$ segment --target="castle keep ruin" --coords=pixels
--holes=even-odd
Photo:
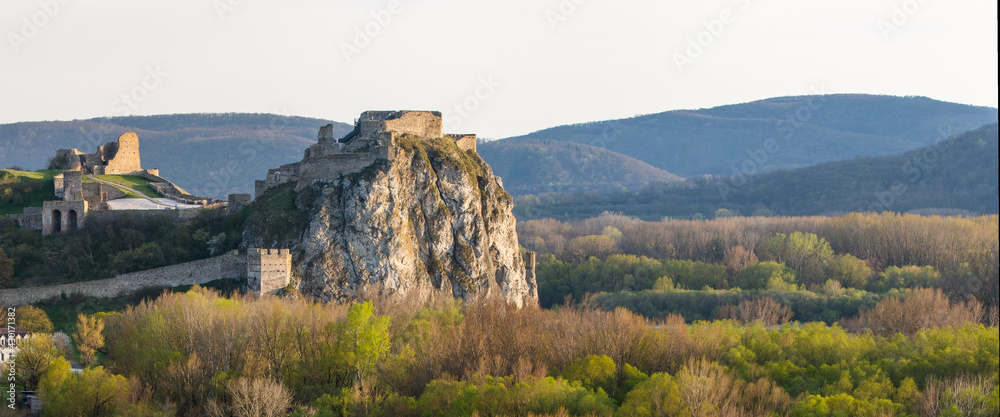
[[[92,154],[85,154],[74,148],[58,150],[53,162],[55,168],[71,171],[81,171],[86,174],[99,175],[141,175],[142,171],[140,157],[138,136],[133,132],[129,132],[120,136],[117,141],[113,141],[98,147],[96,152]]]
[[[322,127],[319,132],[318,143],[307,148],[302,161],[269,170],[266,179],[255,181],[255,198],[260,196],[273,187],[287,183],[296,183],[296,188],[300,189],[315,180],[330,179],[343,175],[359,172],[377,161],[390,159],[394,156],[397,139],[404,135],[426,140],[447,137],[455,140],[460,149],[476,151],[476,135],[468,134],[443,134],[442,113],[434,111],[365,111],[356,122],[354,130],[339,140],[333,137],[332,125]]]

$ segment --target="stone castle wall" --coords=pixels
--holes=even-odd
[[[250,291],[256,294],[270,294],[285,287],[290,283],[291,267],[291,255],[289,249],[250,249],[247,256],[247,282]]]
[[[42,207],[27,207],[23,209],[22,214],[11,214],[7,216],[18,222],[19,227],[23,229],[42,231]]]
[[[66,233],[74,231],[82,227],[87,213],[88,205],[86,201],[81,200],[79,201],[47,201],[43,202],[41,219],[42,223],[42,232],[43,236],[55,233]]]
[[[302,162],[299,172],[298,181],[299,188],[307,185],[314,180],[329,179],[336,178],[341,175],[345,175],[358,172],[370,166],[380,159],[386,159],[385,153],[387,152],[387,148],[382,148],[385,152],[348,153],[331,155],[319,158],[311,158]]]
[[[470,151],[477,152],[477,136],[473,134],[448,134],[446,136],[454,140],[459,148],[464,151]]]
[[[72,201],[83,200],[84,194],[82,178],[82,171],[64,171],[62,174],[63,178],[62,182],[63,190],[62,189],[63,199]]]
[[[405,133],[427,138],[439,138],[443,136],[443,124],[440,112],[420,111],[404,111],[400,112],[392,111],[370,111],[362,113],[358,122],[360,127],[359,137],[376,137],[383,132]]]
[[[0,305],[15,306],[30,304],[57,297],[62,297],[74,294],[103,298],[110,298],[133,293],[146,288],[167,287],[202,284],[218,279],[229,278],[239,279],[245,276],[247,265],[247,257],[239,255],[236,250],[222,256],[144,271],[119,275],[115,278],[43,287],[32,287],[0,290]]]
[[[105,145],[103,158],[105,162],[104,170],[104,174],[111,175],[127,175],[142,171],[139,149],[139,141],[137,135],[133,132],[129,132],[120,136],[116,142],[111,142]]]

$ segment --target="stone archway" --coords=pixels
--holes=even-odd
[[[60,210],[52,210],[51,214],[52,218],[52,233],[62,233],[62,214]]]
[[[78,216],[76,210],[70,210],[67,212],[66,231],[69,232],[76,231],[78,228]]]

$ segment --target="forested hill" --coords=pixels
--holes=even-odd
[[[505,189],[513,195],[583,191],[620,191],[624,189],[639,190],[653,183],[666,183],[682,181],[680,177],[628,156],[590,145],[550,140],[512,139],[479,144],[478,151],[483,159],[493,167],[494,173],[503,179]]]
[[[76,148],[87,153],[129,131],[135,131],[139,137],[143,168],[159,168],[162,175],[174,181],[184,189],[195,194],[224,198],[227,193],[253,193],[254,180],[263,179],[268,169],[301,160],[305,148],[316,142],[319,128],[332,122],[335,127],[335,135],[345,135],[352,126],[327,120],[270,114],[188,114],[120,117],[70,121],[29,122],[0,125],[0,167],[16,166],[30,170],[46,168],[48,159],[60,148]]]
[[[521,219],[546,217],[569,218],[583,218],[595,216],[607,210],[654,220],[666,216],[691,216],[697,213],[710,217],[719,209],[726,209],[723,213],[795,215],[832,214],[855,211],[884,211],[934,213],[967,213],[998,214],[998,124],[991,124],[933,145],[894,156],[852,159],[790,170],[785,170],[748,177],[719,177],[698,179],[688,188],[664,186],[650,188],[641,192],[596,195],[579,193],[558,198],[530,196],[519,197],[517,213]]]
[[[862,95],[823,95],[773,98],[747,103],[697,110],[673,111],[625,119],[554,127],[525,135],[520,138],[561,140],[599,146],[636,158],[658,168],[685,177],[707,174],[730,175],[739,170],[752,154],[768,147],[773,148],[760,163],[759,171],[794,168],[857,157],[893,155],[930,145],[953,135],[997,122],[997,109],[942,102],[923,97],[905,97]],[[768,139],[774,139],[774,146],[768,146]]]

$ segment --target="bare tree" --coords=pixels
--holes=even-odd
[[[291,405],[291,394],[289,390],[278,382],[268,378],[256,378],[252,379],[243,377],[228,383],[229,402],[221,403],[214,400],[209,401],[206,407],[207,414],[213,417],[278,417],[286,415]]]

